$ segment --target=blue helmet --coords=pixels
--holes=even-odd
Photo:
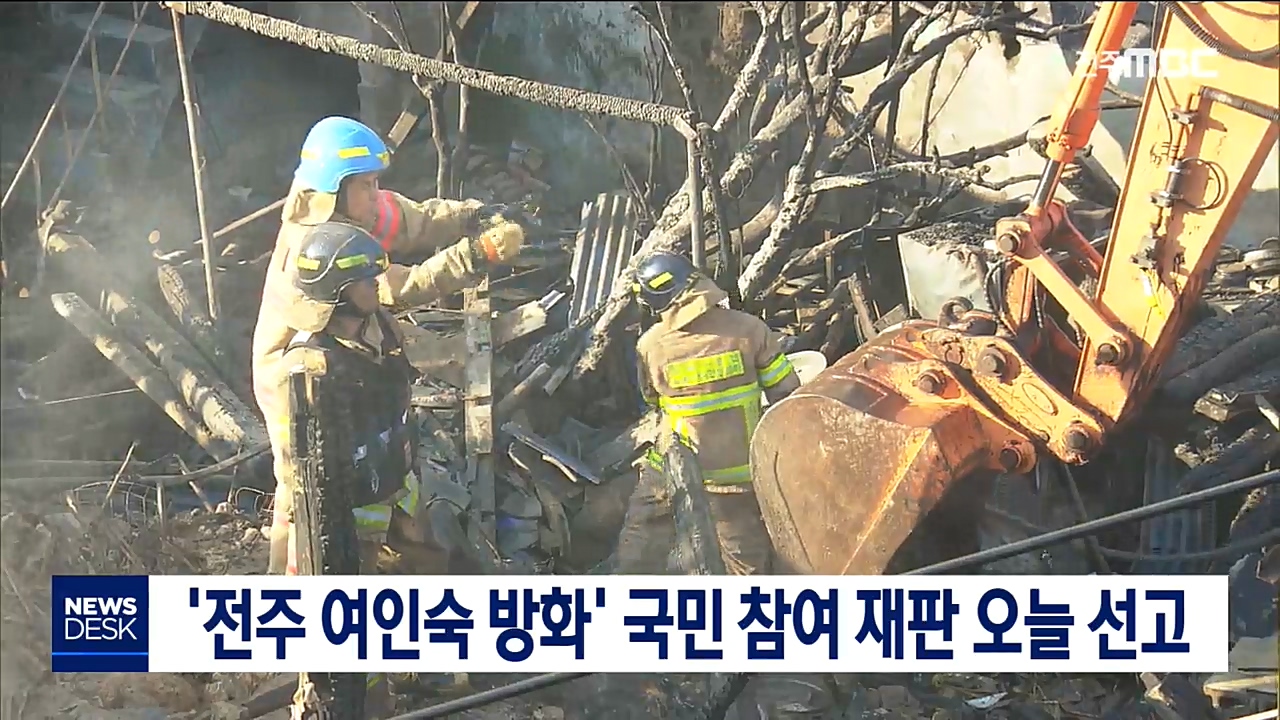
[[[384,170],[388,166],[390,155],[387,146],[374,130],[353,119],[333,115],[318,121],[307,134],[300,153],[301,158],[293,177],[311,190],[328,193],[337,193],[343,179],[353,175]]]

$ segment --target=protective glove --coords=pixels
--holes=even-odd
[[[508,263],[518,255],[525,242],[525,234],[523,228],[517,223],[500,220],[471,241],[472,257],[477,263],[490,266]]]

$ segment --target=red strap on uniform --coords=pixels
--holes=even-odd
[[[381,190],[379,194],[377,219],[371,234],[377,239],[384,249],[390,252],[393,240],[399,232],[402,221],[402,211],[391,192],[386,190]]]

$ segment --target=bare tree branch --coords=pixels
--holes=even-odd
[[[761,15],[761,34],[742,70],[735,80],[732,92],[712,126],[714,132],[722,132],[739,114],[748,96],[755,91],[764,68],[764,59],[776,36],[776,26],[781,15],[784,4],[780,4],[772,10],[767,11],[767,15]]]

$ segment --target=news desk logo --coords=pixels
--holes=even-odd
[[[148,612],[148,578],[144,576],[54,576],[52,580],[52,672],[147,672],[149,639]]]
[[[1204,67],[1206,58],[1214,57],[1219,53],[1211,48],[1200,48],[1189,50],[1174,48],[1151,49],[1132,48],[1122,51],[1109,51],[1101,53],[1097,58],[1095,73],[1105,71],[1111,83],[1128,78],[1142,79],[1161,78],[1177,79],[1190,78],[1209,79],[1218,77],[1218,71]],[[1089,62],[1093,57],[1088,50],[1081,53],[1080,62]]]

